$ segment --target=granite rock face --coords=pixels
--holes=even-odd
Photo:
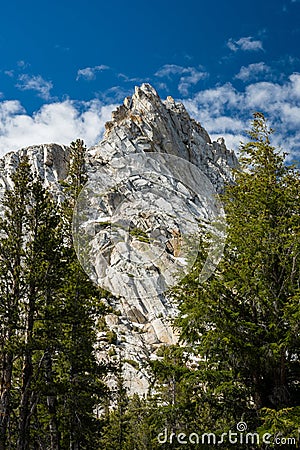
[[[11,175],[19,163],[21,157],[27,155],[32,168],[33,175],[39,175],[44,182],[44,186],[48,188],[56,198],[60,198],[61,194],[61,189],[58,182],[62,180],[67,176],[69,164],[69,149],[67,146],[55,144],[42,144],[44,145],[32,146],[22,149],[17,152],[9,152],[0,159],[0,196],[5,189],[11,186]]]
[[[101,143],[90,149],[95,159],[105,163],[116,157],[133,152],[154,152],[171,154],[187,160],[199,167],[208,177],[219,193],[222,189],[224,182],[230,178],[230,169],[236,166],[237,160],[234,152],[227,149],[222,138],[217,141],[212,142],[207,132],[200,124],[190,117],[182,103],[176,103],[170,95],[165,101],[161,100],[153,87],[148,84],[144,84],[135,88],[134,96],[125,98],[123,105],[119,106],[116,111],[112,113],[112,121],[106,123],[105,139]]]
[[[110,279],[114,298],[110,300],[117,313],[106,316],[106,327],[115,333],[114,343],[107,339],[107,330],[103,330],[98,337],[102,343],[98,358],[107,358],[108,352],[112,359],[122,357],[124,362],[125,379],[130,392],[146,393],[148,385],[148,375],[144,365],[146,361],[156,357],[156,350],[163,344],[175,344],[177,337],[169,323],[177,312],[176,306],[164,295],[164,289],[156,289],[157,284],[143,284],[144,293],[139,296],[140,287],[134,296],[131,290],[126,288],[121,266],[127,265],[127,271],[132,272],[137,267],[140,272],[131,276],[144,276],[143,270],[162,272],[169,263],[180,262],[180,223],[191,223],[214,216],[215,203],[208,201],[200,201],[188,180],[193,171],[189,172],[191,163],[203,172],[210,182],[200,186],[200,190],[208,192],[207,197],[211,196],[210,183],[217,192],[221,192],[225,181],[231,180],[231,169],[237,166],[236,154],[227,149],[222,138],[216,142],[212,142],[207,132],[201,125],[191,118],[182,104],[175,102],[170,96],[163,102],[150,84],[144,84],[136,88],[134,95],[125,99],[123,104],[112,114],[112,120],[107,123],[104,139],[98,144],[88,149],[86,163],[89,183],[99,184],[107,190],[101,198],[101,211],[90,212],[94,219],[92,232],[88,231],[88,224],[84,223],[84,232],[88,234],[96,258],[99,252],[105,257],[99,265],[92,264],[105,278],[114,265],[114,271]],[[58,200],[63,196],[59,182],[67,176],[69,164],[69,148],[52,143],[20,150],[6,155],[0,160],[0,193],[11,184],[10,176],[17,165],[22,154],[28,154],[34,174],[38,173]],[[176,161],[175,157],[180,158],[181,178],[187,182],[174,182],[174,178],[168,173],[169,167],[159,174],[160,190],[153,201],[154,185],[157,181],[150,177],[142,162],[152,158],[151,154],[161,155],[164,161]],[[148,244],[147,233],[151,234],[154,240],[159,243],[161,254],[145,268],[145,248]],[[112,215],[117,216],[117,223],[121,230],[112,232]],[[111,180],[122,181],[120,190],[116,191]],[[137,212],[134,217],[128,213],[134,201]],[[125,228],[130,241],[119,239]],[[128,258],[128,250],[135,251],[133,259]],[[150,194],[143,189],[147,184],[151,187]],[[173,195],[178,193],[179,202]],[[148,208],[150,203],[157,208]],[[128,277],[128,286],[133,283]],[[146,295],[151,287],[151,295]],[[123,170],[124,176],[118,179]],[[121,286],[118,291],[114,286]],[[104,248],[108,241],[106,253]]]

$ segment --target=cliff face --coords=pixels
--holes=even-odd
[[[17,152],[9,152],[0,159],[0,196],[6,188],[11,186],[11,175],[19,163],[21,157],[27,155],[31,164],[33,174],[40,176],[44,183],[45,187],[49,188],[55,197],[60,197],[61,189],[58,182],[67,176],[69,164],[69,149],[67,146],[55,144],[42,144],[44,145],[32,146],[22,149]]]
[[[121,354],[125,364],[125,379],[132,392],[144,393],[148,385],[147,374],[142,366],[146,359],[155,358],[155,352],[160,345],[175,343],[176,339],[169,322],[176,313],[176,307],[164,293],[166,287],[175,283],[178,271],[187,271],[184,236],[193,236],[200,221],[210,222],[216,218],[222,209],[216,199],[215,192],[221,192],[225,181],[231,180],[230,170],[238,164],[233,152],[227,149],[222,139],[212,143],[204,128],[189,116],[183,105],[169,97],[163,103],[152,86],[144,84],[112,114],[112,120],[107,123],[104,140],[88,150],[86,163],[89,181],[85,192],[88,202],[79,200],[76,218],[79,222],[74,231],[75,244],[80,260],[91,279],[114,293],[113,306],[120,312],[106,317],[107,326],[117,334],[117,345],[103,343],[99,358],[106,357],[109,347],[114,345],[114,354]],[[28,155],[32,165],[33,172],[40,175],[46,185],[59,201],[62,195],[59,181],[67,176],[69,161],[69,148],[51,143],[20,150],[6,155],[0,161],[0,188],[2,192],[11,183],[10,176],[23,153]]]
[[[136,87],[134,95],[125,99],[124,103],[112,114],[112,120],[106,124],[105,139],[91,150],[99,158],[105,162],[131,152],[154,152],[171,154],[187,160],[199,167],[208,177],[218,192],[222,189],[224,181],[230,179],[230,169],[236,166],[237,160],[234,152],[227,149],[222,138],[217,141],[212,142],[206,130],[198,123],[190,117],[182,103],[176,103],[171,96],[162,102],[154,88],[148,84],[144,84],[140,87]]]

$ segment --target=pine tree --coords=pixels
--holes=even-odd
[[[297,168],[286,165],[285,156],[273,147],[270,141],[272,133],[262,113],[255,113],[249,142],[241,146],[240,168],[235,172],[235,183],[227,187],[223,199],[228,225],[228,236],[223,260],[211,278],[202,284],[198,283],[198,275],[201,269],[202,259],[198,261],[193,270],[173,293],[180,303],[180,316],[177,323],[181,333],[181,339],[198,358],[199,390],[202,396],[210,393],[210,401],[216,411],[220,410],[229,423],[244,418],[254,425],[259,423],[257,414],[265,407],[277,410],[299,406],[300,396],[298,379],[300,374],[299,355],[300,342],[299,327],[300,262],[299,258],[300,236],[300,177]]]
[[[56,235],[56,230],[59,220],[53,201],[42,186],[40,179],[33,180],[30,165],[27,157],[23,157],[12,176],[13,187],[5,192],[2,204],[4,211],[4,216],[1,220],[1,229],[2,235],[0,244],[1,274],[0,284],[1,298],[2,348],[1,355],[2,377],[1,392],[2,408],[3,412],[1,434],[3,447],[9,434],[10,445],[16,445],[18,449],[29,449],[30,437],[30,424],[35,414],[40,395],[37,391],[37,380],[40,376],[43,354],[41,344],[36,338],[36,328],[39,318],[43,313],[45,285],[50,286],[53,279],[50,273],[54,271],[55,260],[54,256],[59,246]]]
[[[125,443],[128,431],[128,424],[127,409],[129,400],[122,373],[122,363],[119,362],[114,374],[115,376],[115,387],[110,392],[110,409],[107,409],[105,416],[103,418],[103,426],[101,432],[100,447],[104,450],[121,450],[125,449]]]
[[[103,399],[106,391],[103,379],[106,372],[105,365],[98,362],[95,353],[95,349],[97,342],[96,325],[98,320],[103,316],[105,309],[100,299],[108,294],[93,284],[80,266],[72,243],[72,227],[73,211],[77,198],[87,179],[85,164],[85,157],[86,147],[81,139],[71,143],[71,150],[70,157],[71,161],[68,179],[64,183],[65,200],[62,209],[62,217],[64,232],[64,239],[65,245],[64,256],[66,263],[64,270],[64,277],[60,295],[64,302],[65,332],[65,347],[66,355],[64,363],[67,368],[68,377],[66,381],[68,388],[65,394],[63,414],[65,418],[63,440],[65,446],[69,440],[69,449],[73,450],[94,448],[99,430],[99,426],[93,410]]]
[[[45,284],[49,288],[53,281],[52,273],[60,252],[60,241],[57,234],[57,228],[59,221],[57,212],[53,201],[42,185],[41,180],[37,179],[28,186],[29,192],[27,207],[28,227],[28,233],[26,237],[24,264],[23,270],[27,293],[23,300],[23,305],[25,322],[24,333],[23,366],[20,408],[18,448],[26,450],[29,446],[30,440],[30,421],[38,403],[40,394],[33,384],[39,376],[39,372],[45,358],[44,349],[36,338],[36,332],[37,322],[46,305]]]
[[[71,144],[71,156],[70,175],[65,186],[65,201],[63,205],[57,205],[51,194],[44,189],[37,175],[33,178],[27,156],[22,158],[12,177],[12,188],[6,191],[1,201],[4,212],[0,222],[0,312],[1,322],[0,361],[0,449],[13,448],[24,450],[31,448],[43,448],[51,450],[96,448],[100,425],[94,413],[95,407],[102,402],[106,392],[104,377],[107,371],[105,365],[97,361],[97,321],[103,316],[105,309],[100,299],[107,293],[92,284],[79,265],[72,243],[72,216],[76,198],[86,179],[84,164],[85,148],[81,140]]]
[[[99,443],[100,450],[153,450],[157,448],[157,440],[155,441],[157,434],[161,431],[160,428],[155,428],[155,415],[157,412],[157,403],[151,400],[141,399],[137,393],[130,397],[128,394],[122,371],[122,361],[119,361],[117,367],[114,367],[115,384],[115,388],[111,389],[110,406],[106,411],[102,418],[103,422]]]
[[[22,273],[22,264],[24,257],[24,237],[26,233],[28,225],[28,221],[26,207],[28,195],[28,185],[32,180],[28,161],[25,159],[20,162],[19,169],[12,176],[13,189],[6,191],[4,198],[1,203],[4,210],[4,215],[1,219],[0,225],[1,229],[0,254],[1,264],[0,269],[1,311],[1,388],[0,443],[0,449],[5,449],[6,445],[9,425],[12,411],[12,390],[13,362],[16,357],[20,355],[20,340],[19,336],[21,327],[21,303],[25,286],[24,277]]]

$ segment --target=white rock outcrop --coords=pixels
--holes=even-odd
[[[33,176],[38,175],[43,181],[45,187],[49,188],[53,195],[57,198],[61,196],[61,188],[58,182],[67,177],[69,165],[69,149],[67,146],[56,144],[45,144],[41,145],[32,146],[22,149],[17,152],[11,152],[4,155],[0,160],[0,195],[2,195],[5,189],[11,186],[11,175],[19,163],[21,157],[27,155],[32,168]]]
[[[165,267],[176,260],[180,262],[181,230],[180,223],[188,229],[187,223],[213,217],[214,203],[199,198],[188,180],[194,172],[185,169],[189,162],[201,170],[212,184],[217,192],[221,192],[225,182],[231,180],[231,169],[238,165],[234,152],[227,149],[222,139],[212,142],[206,130],[190,116],[182,104],[175,102],[170,96],[163,102],[149,83],[135,88],[134,95],[125,99],[123,104],[112,115],[112,120],[107,123],[104,139],[98,144],[88,149],[86,164],[89,182],[97,183],[108,191],[101,195],[101,214],[94,218],[88,243],[94,251],[93,267],[107,282],[109,271],[113,274],[110,279],[111,289],[115,295],[110,304],[119,312],[106,317],[106,325],[116,336],[115,342],[107,341],[105,330],[100,336],[103,345],[98,357],[106,358],[109,352],[111,358],[118,358],[121,354],[124,362],[126,382],[131,392],[145,393],[148,386],[148,377],[144,362],[155,357],[157,348],[163,344],[175,344],[177,337],[170,324],[177,311],[175,306],[164,294],[164,289],[157,289],[155,283],[150,284],[142,278],[135,296],[123,281],[126,274],[129,287],[133,277],[144,277],[145,271],[164,272],[164,282],[167,278]],[[11,184],[11,174],[17,165],[22,154],[28,154],[34,174],[38,173],[58,200],[62,197],[59,181],[67,176],[69,164],[69,149],[65,146],[54,144],[45,144],[26,148],[6,155],[0,159],[0,193]],[[169,175],[166,171],[158,175],[159,183],[147,175],[149,171],[142,167],[141,158],[147,159],[147,154],[171,155],[187,162],[181,169],[181,181]],[[149,235],[159,246],[161,253],[153,264],[151,257],[147,268],[145,262]],[[117,184],[121,161],[130,161],[131,171],[124,164],[121,189],[113,191],[112,178]],[[111,218],[114,212],[118,217],[118,225],[121,230],[112,232]],[[134,203],[139,214],[129,215],[130,201]],[[120,239],[123,227],[130,241]],[[154,212],[146,206],[151,203],[157,207]],[[97,266],[96,260],[100,253],[103,258]],[[150,191],[143,190],[148,183],[151,187]],[[200,185],[198,189],[206,190],[208,186]],[[160,183],[159,193],[153,188]],[[97,210],[91,208],[91,218]],[[88,233],[88,225],[86,221],[84,231]],[[136,253],[132,257],[132,248]],[[151,286],[151,293],[146,295]]]

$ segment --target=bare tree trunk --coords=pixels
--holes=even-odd
[[[78,418],[76,405],[74,410],[70,411],[71,415],[70,420],[70,450],[80,450],[80,444],[78,436],[78,429],[80,425]],[[70,379],[71,385],[76,383],[76,379],[78,374],[78,369],[76,361],[74,358],[71,362],[70,373]],[[76,348],[76,344],[78,337],[78,325],[76,321],[72,324],[72,343],[75,349]],[[74,301],[76,306],[78,303],[79,295],[79,291],[77,289]],[[74,405],[74,398],[72,398],[72,402]]]
[[[3,355],[2,360],[3,367],[2,368],[2,372],[0,390],[0,445],[0,450],[5,450],[6,446],[7,436],[7,431],[10,415],[10,394],[12,375],[13,360],[13,356],[10,352]]]
[[[31,384],[33,372],[32,357],[30,349],[25,357],[23,371],[22,394],[20,405],[19,431],[18,442],[18,450],[29,450],[29,438],[30,440],[29,431],[30,419],[31,415],[29,405],[30,407],[31,389]]]
[[[35,298],[34,290],[33,288],[29,299],[28,308],[27,331],[26,347],[25,351],[22,382],[22,393],[20,405],[19,431],[18,442],[18,450],[29,450],[30,438],[30,417],[31,419],[30,402],[32,391],[33,363],[32,358],[33,349],[31,348],[32,340],[32,333],[34,324]]]
[[[47,395],[47,405],[50,417],[49,423],[51,450],[60,450],[60,433],[58,427],[57,412],[56,403],[57,403],[55,395]],[[46,382],[50,389],[52,384],[52,360],[51,356],[50,351],[46,351],[45,360]]]

